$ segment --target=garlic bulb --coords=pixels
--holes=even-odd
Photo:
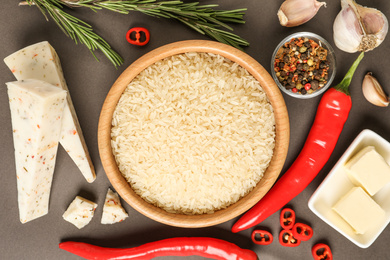
[[[287,0],[283,2],[277,14],[281,25],[288,27],[292,27],[300,25],[307,22],[315,16],[318,11],[320,7],[324,5],[326,8],[326,2],[319,2],[315,0]]]
[[[378,10],[374,8],[365,7],[358,4],[353,0],[341,0],[341,4],[342,8],[335,20],[333,25],[334,37],[334,41],[336,46],[343,51],[351,53],[364,51],[364,52],[372,50],[381,44],[387,35],[388,29],[388,21],[384,14]]]
[[[385,93],[382,87],[379,83],[375,77],[373,77],[371,72],[370,72],[368,73],[367,73],[363,80],[362,89],[364,97],[371,103],[377,106],[383,107],[387,107],[389,104],[389,98]]]

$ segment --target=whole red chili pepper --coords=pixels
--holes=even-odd
[[[308,241],[313,235],[313,229],[308,225],[301,223],[297,223],[293,226],[292,231],[292,232],[295,238],[296,238],[303,241]]]
[[[279,234],[279,241],[281,245],[288,247],[296,247],[300,245],[301,241],[293,236],[292,231],[290,230],[282,230]]]
[[[318,243],[312,247],[312,255],[315,260],[333,260],[333,256],[330,247],[327,245],[322,243]]]
[[[292,229],[295,223],[295,217],[296,219],[295,211],[289,208],[285,208],[281,211],[280,218],[280,224],[283,229],[288,230]]]
[[[291,166],[276,183],[266,195],[251,209],[240,218],[232,227],[232,232],[238,232],[249,228],[258,224],[277,211],[305,189],[317,175],[326,163],[333,151],[351,109],[352,103],[348,88],[354,73],[361,60],[365,56],[362,52],[339,84],[325,92],[322,97],[319,104],[314,122],[303,148],[297,158]]]
[[[273,241],[273,235],[269,232],[265,230],[254,230],[252,233],[251,238],[254,243],[260,245],[268,245],[272,243]]]
[[[232,243],[219,239],[204,237],[179,237],[175,238],[171,238],[145,244],[138,247],[130,248],[106,248],[80,242],[73,242],[71,241],[60,243],[58,247],[74,254],[87,259],[103,260],[114,259],[128,259],[147,260],[161,256],[187,256],[196,255],[221,260],[257,260],[257,256],[255,252],[247,249],[243,249]]]

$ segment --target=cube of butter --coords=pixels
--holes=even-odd
[[[78,196],[76,196],[76,197],[69,206],[68,208],[63,215],[63,218],[67,221],[73,224],[78,228],[80,229],[87,225],[92,219],[94,215],[94,212],[97,206],[97,204],[82,197]]]
[[[390,167],[381,155],[377,152],[373,146],[367,146],[356,154],[353,158],[349,160],[345,166],[348,176],[352,183],[363,188],[367,193],[372,196],[376,193],[388,183],[390,182]]]
[[[354,230],[358,234],[364,234],[368,230],[374,225],[379,222],[383,221],[385,216],[385,212],[364,190],[360,187],[354,187],[336,203],[333,208]]]

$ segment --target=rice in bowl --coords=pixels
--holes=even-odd
[[[212,213],[216,210],[223,209],[236,202],[252,190],[262,177],[272,157],[275,144],[275,120],[272,107],[265,93],[255,78],[249,74],[247,70],[235,63],[219,55],[198,52],[174,55],[157,62],[144,70],[129,84],[123,93],[114,111],[111,132],[111,145],[118,168],[136,193],[146,201],[171,213],[190,214]]]

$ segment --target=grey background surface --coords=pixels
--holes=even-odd
[[[312,194],[356,136],[364,129],[370,129],[390,141],[390,109],[373,106],[364,99],[361,89],[361,83],[366,71],[372,71],[382,84],[386,92],[390,93],[390,75],[389,71],[390,37],[378,48],[367,54],[355,74],[350,88],[353,102],[351,113],[334,151],[328,162],[313,182],[298,196],[288,204],[296,211],[298,218],[314,228],[314,237],[296,248],[283,247],[276,241],[268,246],[257,246],[250,241],[250,233],[253,229],[234,234],[229,231],[235,220],[211,227],[198,229],[177,228],[158,223],[145,217],[123,202],[130,217],[124,222],[113,225],[100,225],[104,197],[110,184],[106,176],[99,157],[97,141],[97,128],[100,109],[111,86],[124,69],[143,54],[165,44],[188,39],[207,39],[176,21],[152,18],[136,12],[126,15],[105,11],[94,12],[80,8],[70,12],[90,23],[98,34],[102,35],[125,59],[125,64],[116,70],[99,52],[100,63],[96,62],[85,46],[77,45],[60,31],[53,21],[47,22],[36,7],[18,7],[18,0],[1,1],[0,14],[0,59],[26,46],[45,40],[49,41],[59,54],[69,88],[98,177],[94,183],[88,184],[63,149],[59,149],[51,195],[49,214],[26,224],[21,224],[18,217],[17,196],[11,122],[5,83],[15,79],[4,63],[0,61],[0,76],[2,83],[0,90],[0,177],[0,259],[80,259],[58,248],[58,242],[70,240],[82,241],[109,247],[130,247],[165,238],[180,236],[208,236],[227,240],[245,248],[255,250],[260,259],[268,260],[299,259],[311,259],[310,247],[318,242],[326,242],[331,246],[335,259],[390,259],[388,245],[390,230],[386,229],[372,246],[367,249],[360,249],[317,217],[308,209],[307,202]],[[292,28],[285,28],[279,25],[276,13],[282,1],[250,0],[233,1],[206,0],[201,3],[219,3],[221,9],[248,8],[245,17],[246,25],[232,25],[236,32],[252,44],[245,50],[270,72],[271,55],[276,45],[285,37],[294,32],[309,31],[321,35],[334,46],[337,59],[338,72],[334,83],[339,82],[357,56],[340,51],[334,45],[332,34],[333,21],[340,9],[340,0],[326,0],[328,8],[322,8],[314,18],[304,25]],[[290,166],[302,147],[311,126],[320,97],[307,100],[300,100],[284,95],[290,118],[291,134],[288,156],[281,174]],[[80,230],[62,219],[62,214],[76,195],[80,195],[99,203],[92,223]],[[125,35],[128,29],[135,26],[146,26],[151,32],[151,42],[143,47],[132,46],[126,42]],[[359,0],[360,4],[376,7],[390,17],[390,2],[381,0]],[[280,230],[277,212],[258,226],[268,228],[276,238]],[[178,257],[165,257],[159,259],[181,259]],[[186,259],[203,259],[195,256]]]

